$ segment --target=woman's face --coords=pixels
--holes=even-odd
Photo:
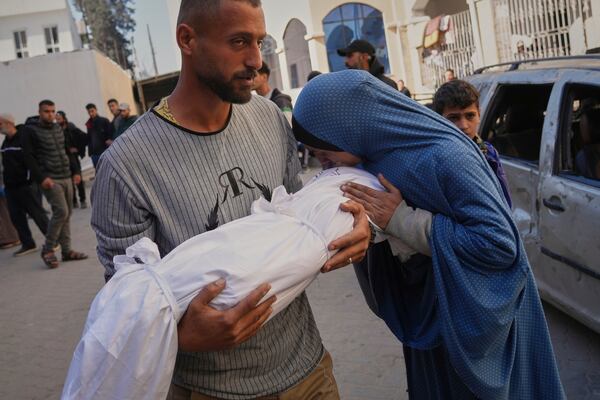
[[[327,169],[335,167],[342,167],[340,166],[352,167],[358,165],[363,161],[359,157],[347,152],[342,152],[318,149],[310,146],[306,146],[307,149],[312,152],[322,165],[323,169]]]

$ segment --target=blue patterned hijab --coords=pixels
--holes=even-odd
[[[560,399],[564,397],[544,315],[534,279],[518,232],[498,181],[476,144],[446,120],[363,71],[350,70],[318,76],[305,86],[294,107],[294,131],[299,139],[317,147],[343,150],[361,158],[365,169],[374,174],[381,173],[397,187],[409,205],[434,213],[430,242],[432,257],[433,278],[430,287],[424,287],[420,301],[435,305],[435,312],[417,329],[401,315],[416,304],[402,304],[397,296],[385,297],[387,304],[378,305],[386,312],[380,314],[397,337],[409,346],[422,349],[442,345],[446,347],[452,365],[468,387],[480,399]],[[378,286],[392,292],[402,287],[401,283],[389,279]]]

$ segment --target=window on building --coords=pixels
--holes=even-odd
[[[27,38],[26,31],[18,31],[14,32],[15,49],[17,58],[25,58],[29,57],[28,47],[27,46]]]
[[[344,58],[337,55],[337,49],[346,47],[352,41],[356,39],[361,39],[369,42],[376,48],[376,56],[381,63],[385,68],[385,73],[389,73],[390,69],[382,14],[379,10],[363,4],[357,3],[346,3],[332,10],[323,20],[323,26],[325,34],[327,52],[330,71],[337,71],[345,69]]]
[[[261,48],[261,52],[263,60],[270,68],[269,84],[271,88],[275,88],[282,89],[282,84],[281,69],[279,61],[279,56],[276,52],[277,44],[275,40],[271,35],[267,35],[264,40]]]
[[[493,107],[486,118],[482,132],[482,138],[492,144],[501,155],[532,164],[537,164],[539,159],[544,120],[548,102],[552,89],[552,85],[539,84],[541,85],[503,85],[499,87],[489,107]]]
[[[560,150],[558,174],[568,178],[579,178],[582,182],[596,185],[600,185],[600,86],[576,84],[578,85],[570,85],[565,93],[563,120],[561,124],[560,134],[557,145]]]
[[[46,49],[47,53],[55,53],[60,51],[59,46],[58,26],[53,26],[44,28],[45,39],[46,45]]]
[[[290,67],[290,76],[291,88],[295,88],[299,87],[299,82],[298,69],[296,64],[292,64]]]
[[[288,24],[283,36],[285,53],[290,80],[290,87],[295,88],[304,86],[307,80],[308,75],[312,69],[308,44],[305,38],[307,31],[305,25],[297,19],[292,19]]]

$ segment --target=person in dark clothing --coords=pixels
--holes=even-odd
[[[122,119],[120,112],[119,104],[117,100],[114,98],[112,98],[108,100],[107,105],[108,106],[110,111],[113,116],[111,123],[115,132],[119,129]]]
[[[121,103],[119,106],[121,120],[119,126],[116,130],[113,136],[113,140],[114,140],[128,129],[137,119],[137,115],[131,115],[130,107],[128,103]]]
[[[283,93],[276,88],[271,88],[269,83],[270,71],[268,64],[263,61],[261,68],[257,71],[257,75],[254,80],[254,89],[258,95],[269,99],[276,104],[285,116],[289,123],[291,124],[292,112],[293,111],[292,100],[290,96]],[[298,155],[303,169],[307,169],[308,165],[309,152],[302,143],[298,143]]]
[[[89,144],[88,145],[88,151],[93,163],[95,169],[101,155],[111,144],[114,131],[114,125],[106,118],[99,116],[95,104],[90,103],[85,106],[90,117],[86,123]]]
[[[340,56],[345,57],[345,64],[348,69],[361,69],[369,72],[374,76],[395,89],[398,89],[396,82],[384,75],[384,67],[378,60],[375,55],[375,49],[367,40],[354,40],[345,48],[338,49],[337,52]]]
[[[405,82],[402,80],[398,80],[398,90],[403,94],[410,98],[412,97],[411,94],[410,90],[405,86]]]
[[[18,257],[33,252],[37,248],[28,224],[27,215],[31,217],[42,233],[46,235],[49,221],[40,201],[34,194],[31,183],[30,165],[32,164],[31,152],[27,150],[31,129],[23,125],[15,126],[14,119],[11,115],[0,115],[0,133],[7,135],[1,147],[3,171],[6,198],[11,221],[17,231],[21,244],[21,248],[13,254]]]
[[[87,134],[82,131],[73,124],[74,123],[69,122],[64,111],[58,111],[56,114],[56,122],[62,128],[64,133],[71,145],[69,148],[69,152],[73,159],[73,161],[77,163],[77,168],[81,171],[81,164],[79,158],[83,158],[85,155],[85,150],[87,139]],[[87,208],[85,185],[83,177],[77,185],[74,184],[74,188],[77,192],[73,194],[73,207],[78,208],[80,203],[82,209]],[[80,198],[78,203],[77,194]]]
[[[19,239],[18,233],[11,222],[10,214],[8,208],[3,179],[3,175],[2,160],[3,160],[2,153],[0,153],[0,250],[11,248],[19,245],[22,243]],[[2,129],[2,124],[0,121],[0,129]]]
[[[284,114],[291,124],[292,104],[292,100],[290,96],[283,93],[276,88],[271,88],[270,83],[269,85],[270,70],[269,66],[263,61],[261,68],[257,71],[257,75],[254,80],[254,91],[261,96],[269,99],[275,103]]]
[[[79,260],[86,259],[87,255],[71,249],[70,228],[70,216],[72,208],[73,183],[78,184],[81,179],[81,172],[76,159],[76,155],[71,153],[69,149],[72,145],[60,126],[54,122],[55,116],[55,104],[49,100],[42,100],[39,105],[39,111],[40,117],[38,125],[32,126],[31,143],[31,155],[32,153],[31,173],[36,181],[40,183],[43,193],[51,207],[52,213],[48,226],[45,243],[42,252],[42,259],[49,268],[58,268],[58,261],[54,253],[55,245],[60,244],[63,261]]]

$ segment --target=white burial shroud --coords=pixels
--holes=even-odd
[[[259,285],[266,282],[272,285],[269,295],[277,295],[271,318],[291,303],[316,277],[325,261],[334,254],[326,249],[330,242],[351,231],[354,217],[338,208],[346,199],[339,188],[343,183],[352,181],[383,190],[377,179],[369,173],[353,168],[334,168],[321,173],[295,194],[287,194],[283,185],[274,189],[271,202],[261,198],[253,203],[251,215],[228,223],[215,230],[193,237],[177,247],[161,260],[156,244],[145,237],[126,250],[126,255],[113,258],[117,272],[97,295],[91,306],[81,339],[75,350],[62,394],[62,399],[164,399],[168,392],[177,353],[177,324],[191,301],[203,287],[219,278],[226,279],[226,289],[210,303],[216,309],[226,309],[235,305]]]

